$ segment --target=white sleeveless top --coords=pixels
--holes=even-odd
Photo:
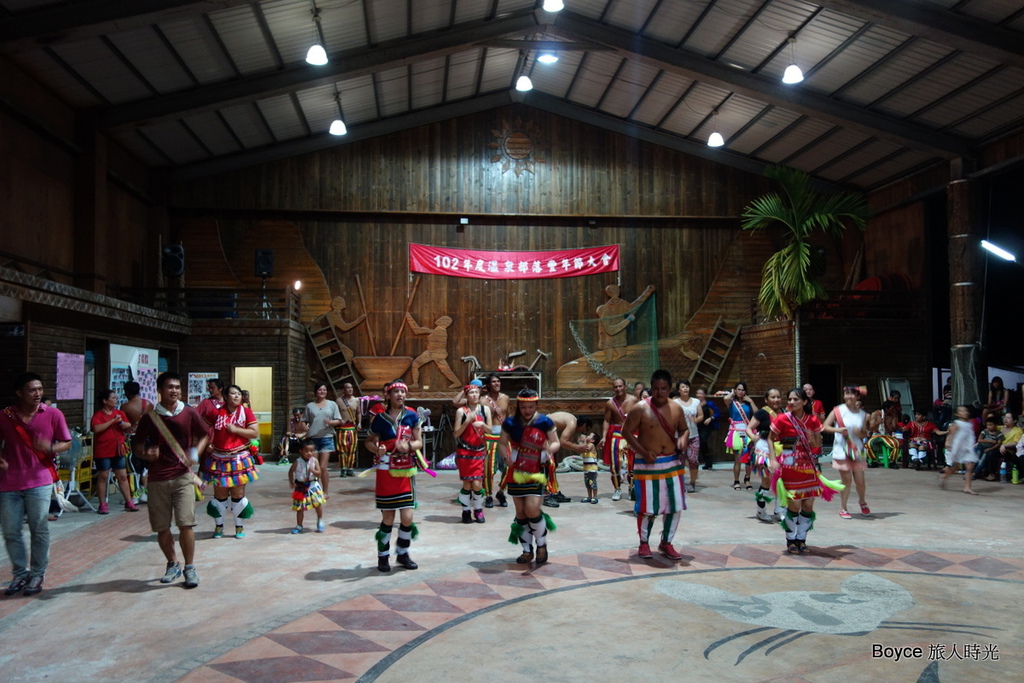
[[[680,406],[683,410],[684,416],[686,420],[688,428],[690,432],[690,438],[696,438],[697,432],[696,416],[700,407],[700,400],[694,397],[690,397],[689,405],[683,403],[679,398],[674,399]]]
[[[865,423],[866,415],[864,411],[853,412],[844,404],[837,408],[843,424],[847,430],[846,434],[838,432],[834,435],[832,455],[833,460],[842,460],[848,458],[861,459],[863,451],[863,439],[855,433],[861,430]],[[838,420],[835,426],[839,426]]]

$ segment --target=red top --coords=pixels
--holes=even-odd
[[[908,434],[909,438],[920,438],[931,439],[937,428],[935,424],[929,421],[921,424],[914,421],[904,426]]]
[[[794,424],[796,419],[791,412],[785,412],[772,419],[771,430],[783,444],[784,448],[793,450],[797,456],[810,457],[806,446],[802,445],[800,436],[802,430],[808,435],[822,431],[822,425],[820,421],[815,415],[807,413],[799,420],[799,424],[803,426],[803,430]],[[811,460],[811,467],[813,467],[813,460]],[[806,462],[801,464],[806,467]]]
[[[101,432],[96,433],[96,427],[117,417],[125,423],[129,422],[127,415],[120,410],[116,409],[109,413],[101,409],[94,414],[91,419],[91,426],[95,434],[93,444],[93,454],[95,458],[114,458],[122,455],[122,449],[125,439],[125,435],[121,428],[119,422],[115,422]]]
[[[212,448],[220,454],[235,454],[248,448],[251,439],[241,437],[226,430],[226,425],[233,424],[238,427],[247,428],[257,426],[258,422],[250,408],[240,405],[230,414],[224,405],[215,410],[204,415],[205,421],[213,427]]]
[[[185,465],[163,439],[153,421],[155,412],[150,412],[141,418],[135,439],[141,443],[159,444],[159,458],[148,463],[149,481],[168,481],[189,472],[190,468]],[[165,415],[160,417],[166,424],[171,435],[181,445],[186,454],[190,447],[205,436],[208,428],[195,409],[186,405],[179,414],[173,416]]]

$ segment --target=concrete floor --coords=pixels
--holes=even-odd
[[[164,563],[144,513],[128,513],[112,498],[112,514],[68,513],[52,525],[51,566],[41,596],[0,598],[0,680],[8,682],[68,678],[116,681],[438,681],[470,676],[518,681],[547,676],[568,681],[610,681],[637,674],[681,678],[709,674],[726,681],[1019,681],[1024,649],[1020,629],[1024,567],[1019,518],[1024,486],[980,482],[977,497],[961,494],[959,481],[940,491],[934,472],[868,470],[869,517],[838,518],[838,502],[819,503],[809,556],[786,556],[781,529],[755,520],[752,492],[733,492],[731,471],[703,471],[675,539],[684,561],[642,560],[636,556],[636,526],[629,501],[611,502],[607,475],[602,475],[600,504],[581,504],[582,474],[560,475],[563,491],[575,500],[549,511],[560,528],[549,536],[551,563],[535,569],[512,563],[519,550],[507,542],[511,508],[487,510],[487,524],[462,525],[453,499],[459,483],[454,472],[418,476],[420,537],[412,546],[420,570],[377,573],[373,534],[380,515],[373,507],[372,478],[332,479],[326,533],[294,535],[285,467],[268,464],[248,491],[256,511],[244,539],[211,539],[212,520],[201,513],[196,557],[202,583],[195,591],[158,583]],[[921,648],[896,659],[885,647]]]

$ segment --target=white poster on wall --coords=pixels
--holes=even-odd
[[[211,379],[216,379],[220,376],[215,372],[200,372],[196,373],[190,372],[187,377],[187,403],[193,407],[197,407],[202,400],[209,397],[210,395],[207,389],[207,382]]]
[[[127,367],[132,379],[140,384],[140,397],[152,402],[157,402],[156,379],[159,372],[159,360],[158,351],[153,349],[115,344],[110,344],[110,359],[112,367]]]

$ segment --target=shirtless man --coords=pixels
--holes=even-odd
[[[613,395],[605,405],[602,432],[603,436],[598,446],[603,456],[603,462],[610,467],[611,482],[614,490],[611,500],[616,501],[621,500],[621,485],[624,475],[629,482],[629,474],[632,468],[632,455],[622,433],[622,426],[629,411],[639,399],[627,393],[626,384],[622,378],[616,378],[613,382]]]
[[[680,454],[686,451],[688,443],[688,427],[682,408],[675,402],[670,400],[671,376],[667,371],[658,369],[651,376],[651,398],[638,403],[629,410],[623,428],[625,438],[637,456],[634,472],[636,495],[635,509],[640,540],[638,554],[644,560],[653,556],[649,543],[650,534],[656,515],[663,515],[663,526],[659,552],[670,560],[677,561],[683,557],[671,544],[678,525],[680,512],[686,509],[684,487],[685,466]]]
[[[360,414],[359,399],[355,397],[355,390],[352,382],[347,381],[342,384],[342,395],[336,399],[342,418],[342,423],[337,432],[339,448],[340,472],[340,477],[353,477],[356,459],[357,447],[357,432]]]
[[[132,429],[125,436],[127,442],[130,443],[142,417],[153,409],[153,404],[149,401],[140,397],[140,386],[137,382],[129,381],[123,385],[124,394],[128,400],[120,406],[120,410],[125,413],[129,420]],[[146,503],[148,499],[147,485],[148,481],[148,474],[147,463],[134,454],[134,450],[130,456],[130,462],[133,472],[137,474],[139,478],[136,499],[132,502],[139,503]]]
[[[559,438],[560,448],[576,454],[586,453],[592,443],[578,444],[575,438],[580,429],[578,425],[578,418],[573,414],[563,411],[552,412],[547,415],[554,422]],[[567,498],[560,492],[556,477],[557,464],[554,457],[549,461],[548,482],[549,497],[556,502],[571,502],[571,498]]]

